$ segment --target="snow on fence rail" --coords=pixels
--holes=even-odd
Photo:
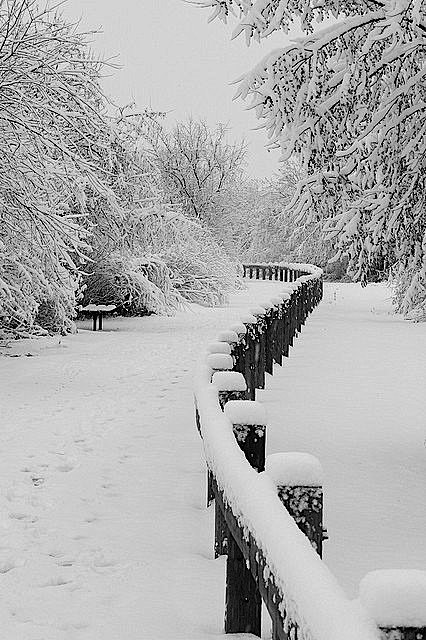
[[[319,461],[307,454],[274,454],[265,459],[266,419],[262,405],[255,400],[256,390],[265,386],[265,373],[273,374],[273,363],[281,365],[307,318],[322,298],[322,270],[312,265],[298,264],[244,264],[244,275],[249,278],[277,280],[284,282],[281,294],[255,309],[239,323],[219,335],[197,373],[195,389],[196,424],[203,441],[208,471],[207,502],[215,501],[215,556],[227,554],[225,618],[225,633],[251,633],[261,636],[261,600],[265,603],[272,620],[273,640],[377,640],[380,636],[392,640],[426,640],[426,612],[419,605],[411,606],[409,617],[404,616],[404,604],[398,615],[374,621],[374,607],[368,611],[368,602],[381,602],[380,611],[386,611],[386,571],[367,581],[369,588],[364,607],[350,602],[322,560],[322,541],[326,537],[322,522],[322,473]],[[426,574],[419,572],[403,572],[403,582],[411,584],[419,602],[426,602]],[[389,584],[395,597],[395,571]]]

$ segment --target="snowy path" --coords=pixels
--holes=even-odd
[[[193,399],[193,374],[198,357],[221,329],[225,329],[269,290],[281,285],[254,283],[248,291],[235,295],[229,308],[211,310],[197,307],[174,318],[106,319],[104,333],[84,331],[70,338],[26,342],[12,351],[33,352],[34,357],[0,358],[1,411],[0,472],[0,629],[7,640],[183,640],[217,638],[223,615],[223,560],[212,561],[212,513],[205,510],[204,468],[202,446],[194,424]]]
[[[234,297],[229,308],[211,310],[196,308],[177,317],[107,320],[105,333],[82,331],[76,336],[14,345],[13,351],[31,352],[35,357],[0,358],[1,410],[0,483],[0,629],[7,640],[206,640],[220,637],[223,612],[223,559],[212,560],[212,512],[204,509],[204,470],[201,444],[193,424],[192,374],[199,351],[248,306],[272,296],[276,283],[260,282]],[[411,325],[389,315],[385,288],[376,286],[363,291],[351,285],[327,285],[325,301],[311,317],[283,369],[269,383],[269,389],[259,394],[267,400],[271,420],[268,435],[268,450],[307,450],[319,456],[327,474],[327,523],[332,537],[326,548],[326,560],[348,591],[366,570],[383,566],[425,566],[426,555],[422,538],[426,523],[424,499],[426,436],[424,396],[426,325]]]

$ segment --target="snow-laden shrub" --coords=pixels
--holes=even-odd
[[[169,268],[174,288],[185,300],[208,306],[212,306],[224,303],[227,298],[227,293],[240,285],[238,264],[226,254],[214,237],[213,233],[200,222],[184,215],[178,210],[157,206],[139,213],[135,230],[138,237],[143,238],[143,246],[147,254],[160,257]]]
[[[404,314],[407,318],[416,321],[426,321],[426,259],[423,264],[411,265],[411,268],[405,268],[401,266],[394,270],[391,279],[394,289],[393,301],[397,311]]]
[[[142,315],[148,313],[171,313],[188,301],[211,306],[223,303],[226,299],[226,293],[240,284],[237,264],[228,258],[208,230],[199,222],[188,218],[177,210],[156,203],[151,206],[133,211],[126,217],[126,244],[112,250],[108,243],[90,255],[91,262],[85,266],[83,305],[91,303],[116,304],[119,312],[134,315]]]
[[[145,315],[149,313],[169,314],[178,308],[183,301],[173,286],[170,275],[170,271],[165,263],[158,258],[148,259],[142,255],[138,257],[126,251],[121,253],[117,251],[111,254],[92,256],[93,261],[87,270],[87,275],[83,276],[84,286],[82,305],[91,304],[114,304],[121,315]]]
[[[45,333],[42,328],[51,332],[65,332],[71,330],[73,326],[72,319],[75,314],[75,294],[77,283],[75,278],[63,267],[44,269],[40,268],[41,258],[28,251],[26,246],[8,245],[0,240],[0,334],[5,335],[25,336],[29,333]]]

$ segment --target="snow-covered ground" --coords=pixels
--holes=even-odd
[[[331,539],[325,543],[324,559],[350,596],[356,596],[360,579],[369,571],[375,569],[426,568],[426,546],[424,540],[426,525],[426,324],[412,324],[392,314],[388,290],[381,285],[369,285],[366,289],[350,284],[330,284],[325,287],[325,299],[308,321],[283,368],[277,368],[268,390],[258,393],[269,409],[268,443],[270,452],[291,450],[308,452],[320,458],[325,474],[325,518]]]
[[[206,511],[202,446],[193,423],[192,374],[201,350],[255,302],[270,298],[280,283],[258,282],[234,296],[229,307],[212,310],[195,307],[172,318],[106,319],[104,333],[82,330],[75,336],[18,343],[1,353],[22,357],[0,357],[1,413],[0,471],[0,629],[7,640],[206,640],[220,637],[223,615],[224,559],[212,560],[212,511]],[[326,474],[326,518],[331,540],[326,544],[325,560],[352,596],[355,584],[366,571],[382,567],[426,567],[423,537],[426,521],[424,498],[426,439],[424,384],[426,377],[426,325],[409,324],[392,315],[384,286],[326,285],[325,300],[312,315],[285,364],[268,383],[269,389],[259,394],[269,410],[268,450],[304,450],[319,456]]]

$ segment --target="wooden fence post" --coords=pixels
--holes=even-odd
[[[369,615],[376,623],[380,630],[382,640],[426,640],[426,571],[416,570],[377,570],[369,573],[361,580],[359,590],[359,598],[361,603]]]
[[[226,573],[225,608],[225,616],[224,629],[226,634],[237,633],[249,633],[261,637],[261,612],[262,600],[255,581],[233,536],[229,533]]]
[[[289,357],[289,337],[290,315],[290,300],[291,296],[288,292],[284,291],[281,295],[283,301],[281,309],[279,330],[281,335],[280,339],[281,345],[281,351],[283,356]]]
[[[306,453],[291,452],[287,453],[278,453],[268,456],[266,460],[266,472],[273,480],[277,486],[278,495],[281,501],[300,529],[307,537],[316,551],[322,558],[322,546],[324,537],[323,518],[323,474],[321,466],[317,458]]]
[[[274,306],[272,314],[271,333],[271,341],[272,355],[273,359],[278,365],[282,366],[283,348],[283,333],[282,329],[283,315],[283,310],[284,306],[282,297],[271,298],[271,302]]]
[[[267,327],[266,310],[262,307],[258,307],[250,309],[250,313],[254,315],[257,319],[254,344],[254,374],[255,388],[263,389],[265,385],[266,355]]]
[[[261,630],[261,598],[257,588],[256,583],[236,542],[232,535],[228,533],[225,609],[225,633],[250,633],[260,636]],[[253,401],[230,401],[225,406],[224,412],[232,424],[236,439],[250,465],[260,472],[265,469],[265,452],[266,418],[264,408],[260,403]]]
[[[265,371],[271,375],[273,375],[273,331],[276,309],[273,304],[269,302],[266,302],[259,305],[266,310],[263,317],[265,326],[264,331],[264,353]],[[265,381],[263,380],[263,389]]]
[[[236,365],[236,370],[240,371],[244,376],[246,380],[248,389],[248,399],[255,400],[256,381],[255,373],[255,349],[257,330],[257,318],[251,314],[248,314],[241,319],[246,327],[246,333],[240,354],[240,359],[237,360]]]

